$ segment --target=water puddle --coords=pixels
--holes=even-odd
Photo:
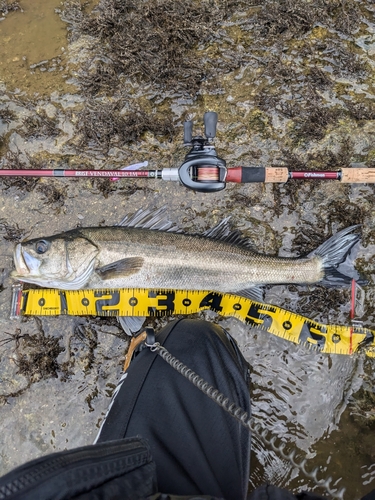
[[[66,91],[68,87],[64,79],[65,53],[67,45],[67,29],[55,9],[61,8],[61,0],[20,0],[20,10],[8,13],[0,23],[0,81],[6,84],[9,89],[25,91],[29,94],[49,94],[54,91]]]

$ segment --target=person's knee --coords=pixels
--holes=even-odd
[[[216,343],[223,343],[227,348],[231,349],[230,341],[228,343],[228,337],[224,329],[213,323],[204,320],[184,318],[173,322],[169,324],[156,335],[157,340],[166,345],[178,345],[181,349],[193,347],[203,349],[207,348],[211,350]]]
[[[243,356],[238,347],[236,342],[227,331],[218,325],[204,320],[197,319],[183,318],[169,324],[157,334],[157,340],[167,348],[173,350],[174,354],[178,357],[180,353],[189,353],[199,352],[201,356],[205,352],[212,355],[215,353],[220,356],[220,353],[227,352],[238,367],[246,380],[249,376],[249,365]]]

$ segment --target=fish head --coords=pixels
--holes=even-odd
[[[89,240],[79,235],[71,233],[67,233],[46,238],[37,238],[17,244],[14,251],[14,261],[16,270],[11,273],[12,277],[21,281],[49,287],[64,289],[80,289],[85,285],[93,271],[96,257],[99,251],[95,244]]]

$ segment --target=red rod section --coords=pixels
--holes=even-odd
[[[289,172],[289,178],[294,179],[340,179],[340,172],[338,171],[298,171],[296,172]]]
[[[228,182],[241,183],[242,177],[242,167],[233,167],[235,168],[230,168],[227,170],[227,174],[226,181]]]
[[[14,176],[31,177],[90,177],[113,178],[126,178],[157,177],[157,171],[153,170],[65,170],[59,169],[49,170],[27,169],[0,169],[0,176],[10,177]]]

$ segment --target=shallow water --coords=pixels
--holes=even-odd
[[[152,80],[137,67],[128,67],[128,74],[112,74],[116,53],[106,53],[103,42],[77,24],[79,2],[48,2],[20,2],[24,11],[9,12],[0,23],[0,146],[2,168],[18,165],[39,168],[115,168],[147,160],[150,168],[179,167],[186,153],[182,146],[182,123],[189,114],[201,129],[203,113],[209,109],[220,113],[215,148],[228,165],[285,165],[292,169],[337,169],[341,166],[375,166],[373,7],[371,2],[352,3],[341,20],[337,25],[335,12],[324,22],[313,21],[316,11],[294,12],[288,2],[280,3],[286,10],[278,12],[273,1],[251,8],[238,2],[235,12],[217,24],[214,38],[201,41],[193,50],[194,59],[208,75],[190,95],[181,84]],[[0,382],[4,404],[1,408],[0,473],[41,454],[92,443],[118,380],[127,344],[115,319],[27,318],[10,321],[12,251],[15,241],[88,225],[113,225],[138,208],[168,205],[171,218],[187,231],[200,233],[230,214],[234,226],[244,231],[261,253],[297,256],[311,251],[336,231],[354,223],[362,224],[362,243],[358,251],[357,265],[369,280],[361,319],[367,327],[374,328],[373,297],[373,262],[375,235],[373,186],[311,181],[291,181],[283,185],[228,185],[225,191],[212,194],[192,192],[174,183],[141,180],[112,183],[106,181],[42,179],[38,181],[0,180],[0,252],[2,256],[0,292]],[[359,354],[351,357],[324,355],[253,330],[233,319],[221,319],[209,312],[202,315],[230,329],[252,367],[253,416],[268,429],[309,458],[309,467],[321,466],[319,476],[332,476],[338,487],[346,487],[346,499],[357,499],[375,487],[373,361]],[[266,300],[323,322],[345,324],[349,321],[350,299],[348,291],[290,286],[267,289]],[[315,486],[254,438],[251,486],[267,481],[296,490]],[[141,133],[131,139],[127,124],[119,118],[132,114]],[[161,121],[171,119],[174,131],[166,133]],[[99,61],[103,66],[94,86],[92,78]],[[187,66],[187,62],[180,68],[181,82],[186,81]],[[142,130],[144,115],[151,119]]]
[[[0,58],[0,70],[1,80],[12,89],[21,89],[31,94],[36,93],[49,95],[52,91],[66,92],[68,88],[63,77],[62,66],[65,58],[64,54],[67,43],[66,26],[55,11],[61,4],[60,0],[46,2],[39,0],[34,1],[20,1],[21,10],[10,12],[0,24],[0,41],[1,45]],[[40,73],[46,73],[41,81]]]

